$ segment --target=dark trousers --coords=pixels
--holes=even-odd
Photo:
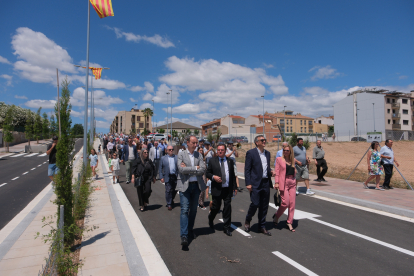
[[[213,202],[213,203],[210,214],[209,215],[209,220],[213,221],[216,216],[218,213],[221,207],[221,203],[223,200],[224,204],[223,211],[222,215],[224,223],[224,230],[229,229],[230,229],[231,225],[231,200],[233,192],[234,191],[231,191],[229,187],[224,187],[226,188],[222,188],[221,193],[219,196],[212,196]]]
[[[393,170],[393,165],[391,164],[385,164],[383,165],[385,176],[385,178],[383,183],[383,187],[389,187],[390,185],[390,181],[392,176]]]
[[[317,173],[318,179],[322,179],[326,173],[328,169],[328,167],[325,159],[317,159]],[[321,172],[321,168],[322,166],[322,170]]]
[[[154,159],[154,161],[155,171],[157,172],[156,177],[156,179],[158,179],[159,173],[159,169],[160,159]]]
[[[145,177],[142,185],[138,187],[137,188],[137,192],[140,206],[144,206],[145,202],[147,204],[149,204],[149,198],[151,194],[152,190],[151,189],[151,184],[152,178],[150,177]]]
[[[266,221],[266,217],[268,210],[270,196],[270,192],[269,179],[262,179],[261,183],[260,183],[259,187],[255,188],[253,187],[251,193],[250,191],[250,195],[251,203],[248,212],[246,216],[246,222],[250,222],[255,214],[259,207],[258,219],[260,228],[265,228]]]
[[[165,182],[165,195],[167,206],[171,206],[177,193],[176,187],[177,185],[177,176],[174,174],[170,175],[169,176],[169,181],[167,182]]]

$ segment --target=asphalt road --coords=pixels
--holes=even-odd
[[[158,181],[154,184],[149,206],[145,212],[140,212],[136,190],[132,184],[126,185],[124,176],[125,166],[121,166],[121,186],[169,269],[173,275],[226,275],[303,275],[299,268],[303,268],[318,275],[414,275],[414,269],[414,253],[413,224],[403,221],[356,209],[303,195],[297,197],[296,210],[307,212],[302,214],[305,218],[294,221],[295,234],[286,229],[286,215],[282,216],[278,226],[273,225],[271,217],[276,210],[269,206],[267,229],[273,233],[271,237],[258,233],[256,214],[252,222],[252,230],[247,237],[234,230],[231,238],[222,233],[223,226],[220,213],[216,218],[214,231],[208,227],[208,210],[198,210],[194,231],[198,237],[191,241],[188,248],[183,248],[180,244],[180,218],[179,195],[175,198],[175,208],[169,212],[165,206],[165,187]],[[232,203],[232,223],[240,229],[243,229],[246,212],[250,202],[248,193],[245,191],[238,194]],[[244,180],[240,178],[240,185],[244,188]],[[333,227],[326,226],[323,222],[328,223]],[[408,253],[400,252],[408,249]],[[386,247],[381,242],[387,243]],[[290,260],[297,262],[292,264]],[[398,249],[389,248],[394,246]]]
[[[25,157],[30,154],[26,154],[21,156],[13,157],[15,155],[0,158],[0,185],[6,184],[0,187],[0,230],[32,201],[51,181],[47,175],[48,161],[48,156],[41,156],[37,155]],[[82,143],[83,139],[77,139],[75,143],[75,152],[79,151],[83,144]]]

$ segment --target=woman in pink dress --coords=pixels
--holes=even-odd
[[[274,188],[279,189],[282,202],[278,210],[273,216],[273,221],[276,226],[279,219],[286,209],[288,209],[288,213],[287,226],[290,231],[295,232],[292,225],[293,221],[295,207],[296,193],[296,180],[295,161],[292,146],[288,145],[283,147],[283,156],[276,159],[275,176],[275,181]]]

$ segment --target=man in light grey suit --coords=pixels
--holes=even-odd
[[[188,246],[188,237],[195,238],[193,230],[197,209],[200,192],[205,190],[206,186],[203,179],[203,176],[206,170],[206,166],[203,160],[203,158],[195,149],[198,143],[196,136],[190,136],[186,138],[187,144],[187,149],[178,153],[178,158],[177,163],[181,181],[178,182],[177,189],[179,192],[181,209],[180,224],[181,246]]]
[[[168,146],[166,150],[167,155],[163,156],[160,162],[159,174],[161,179],[161,183],[165,183],[165,196],[167,204],[168,210],[171,211],[172,209],[174,199],[177,193],[176,187],[177,185],[177,178],[178,172],[177,161],[177,157],[173,153],[173,146]]]
[[[156,141],[155,140],[154,145],[149,151],[149,159],[154,163],[155,167],[156,174],[158,174],[159,168],[160,160],[162,156],[161,150],[158,146],[158,141]],[[156,177],[157,179],[159,178],[157,177]]]

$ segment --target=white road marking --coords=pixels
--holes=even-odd
[[[320,217],[322,216],[318,215],[302,211],[295,209],[294,215],[294,219],[298,220],[303,219],[308,219],[316,217]],[[269,203],[269,206],[278,210],[278,207],[274,204],[273,203]],[[284,213],[286,215],[288,215],[288,209],[286,209]]]
[[[27,153],[22,153],[20,154],[18,154],[10,157],[18,157],[26,154]]]
[[[272,252],[272,253],[288,263],[307,275],[316,276],[318,275],[301,265],[295,261],[286,256],[278,251],[277,251]]]
[[[8,183],[4,183],[0,185],[0,187],[1,187],[7,184]]]
[[[236,231],[247,237],[251,237],[251,235],[241,229],[240,229],[234,225],[232,224],[231,223],[231,228],[232,228]],[[222,222],[224,222],[223,219],[218,219]]]
[[[344,202],[337,200],[317,195],[314,195],[313,198],[315,198],[323,200],[342,205],[349,207],[374,213],[381,215],[386,216],[405,221],[409,222],[414,223],[414,218],[410,218],[390,213],[373,209],[353,204]]]
[[[39,153],[34,153],[30,154],[23,157],[29,157],[37,155]]]
[[[30,172],[28,171],[22,174],[23,175],[24,175]]]
[[[309,220],[319,223],[344,232],[358,237],[367,240],[378,244],[395,250],[408,255],[413,256],[414,256],[414,252],[393,245],[364,235],[355,232],[338,226],[322,221],[318,219],[313,218],[309,218]]]
[[[48,162],[43,162],[43,164],[46,164]]]
[[[39,167],[43,164],[41,164],[36,167]]]
[[[10,180],[15,180],[19,178],[20,177],[16,177]]]
[[[2,155],[1,154],[0,159],[6,157],[10,156],[11,155],[16,154],[14,153],[10,153],[8,154]]]
[[[38,155],[38,157],[42,157],[48,155],[45,153]]]
[[[35,170],[36,168],[37,167],[33,168],[30,170]]]

